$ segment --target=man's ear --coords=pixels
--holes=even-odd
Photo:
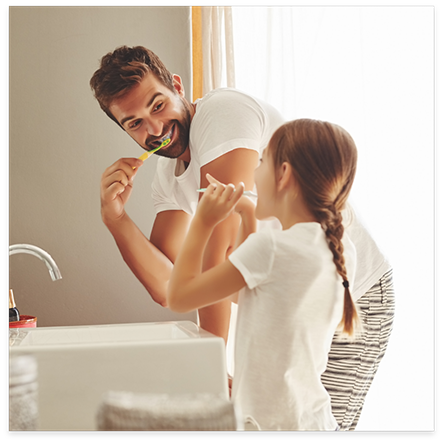
[[[181,77],[179,75],[175,74],[172,75],[173,79],[173,83],[174,87],[179,95],[182,97],[185,97],[185,92]]]

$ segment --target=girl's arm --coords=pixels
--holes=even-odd
[[[235,249],[246,240],[249,235],[257,231],[257,220],[255,217],[255,205],[251,199],[246,196],[242,196],[239,202],[235,208],[236,212],[240,214],[241,218],[241,224],[239,229],[235,246]]]
[[[167,294],[168,306],[172,311],[181,312],[188,312],[195,309],[210,305],[227,297],[236,292],[246,285],[240,272],[228,260],[202,273],[203,257],[206,245],[215,226],[230,215],[233,211],[236,204],[242,196],[245,187],[241,183],[234,192],[234,185],[227,185],[212,183],[208,188],[200,201],[186,238],[176,260],[169,285]]]
[[[255,217],[255,208],[256,206],[250,198],[246,196],[242,196],[239,202],[234,209],[241,215],[241,223],[239,228],[235,245],[234,250],[238,248],[248,237],[251,233],[255,233],[257,230],[257,220]],[[238,291],[229,296],[232,303],[238,304],[238,299],[239,293]]]
[[[239,228],[235,244],[233,250],[237,249],[238,246],[243,243],[246,239],[251,233],[255,233],[257,229],[257,220],[255,217],[255,211],[256,205],[250,197],[246,196],[241,196],[235,206],[235,210],[241,217],[241,224]],[[209,183],[219,185],[224,185],[209,174],[206,175]]]

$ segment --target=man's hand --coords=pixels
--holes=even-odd
[[[132,191],[133,181],[136,174],[143,161],[135,158],[122,158],[106,169],[102,175],[101,180],[100,192],[101,204],[101,213],[103,221],[107,226],[120,219],[125,214],[124,207],[130,196]]]

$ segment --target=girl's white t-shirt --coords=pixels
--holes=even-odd
[[[235,340],[235,369],[232,396],[233,401],[239,405],[244,416],[252,418],[262,430],[336,430],[337,424],[331,410],[330,397],[321,382],[321,375],[326,369],[328,354],[334,333],[342,317],[344,296],[344,289],[341,278],[338,274],[323,230],[319,223],[298,223],[285,231],[269,229],[253,234],[229,256],[229,260],[242,274],[248,286],[240,292]],[[354,279],[356,254],[355,249],[346,233],[343,238],[348,277],[352,287]]]

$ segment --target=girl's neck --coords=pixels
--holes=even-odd
[[[295,224],[300,223],[317,222],[317,220],[312,216],[307,217],[299,216],[287,216],[289,217],[284,217],[281,219],[279,219],[283,229],[284,230],[288,229],[295,225]]]
[[[282,225],[283,230],[289,229],[289,228],[298,223],[318,222],[317,221],[312,213],[308,208],[302,197],[299,194],[295,199],[288,197],[283,199],[280,205],[280,209],[279,214],[277,217]]]

